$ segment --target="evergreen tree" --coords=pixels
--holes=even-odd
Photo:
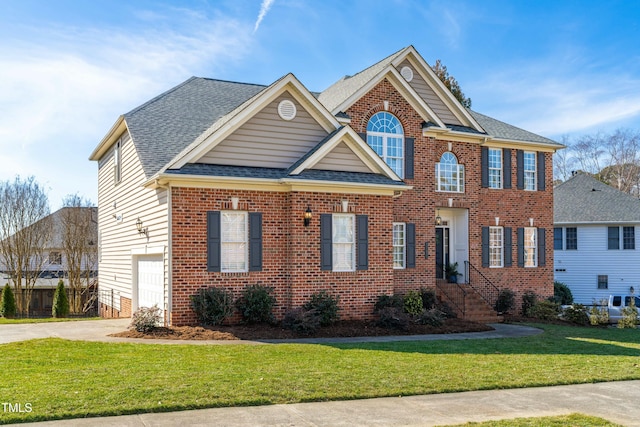
[[[7,283],[2,290],[0,297],[0,314],[6,318],[13,318],[16,313],[16,304],[15,297],[11,288],[9,284]]]
[[[471,99],[466,97],[462,91],[457,81],[454,77],[449,75],[446,65],[445,67],[441,62],[440,59],[438,59],[432,69],[438,77],[445,85],[451,92],[457,100],[461,103],[463,107],[467,108],[471,108],[472,103]]]
[[[69,313],[69,302],[65,287],[64,286],[64,282],[61,278],[58,283],[54,296],[52,311],[53,317],[60,318],[67,317]]]

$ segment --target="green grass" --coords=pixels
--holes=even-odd
[[[407,395],[622,380],[640,379],[640,330],[623,330],[542,325],[545,334],[526,338],[326,345],[285,344],[271,345],[161,345],[76,342],[57,339],[46,339],[0,345],[0,402],[31,403],[32,413],[0,413],[0,422],[32,421],[49,419],[177,410],[223,406],[253,405]]]
[[[536,427],[540,426],[549,427],[621,427],[619,424],[615,424],[601,418],[583,415],[584,414],[569,414],[571,415],[530,418],[520,418],[505,420],[482,422],[478,423],[474,422],[453,426],[446,427]]]
[[[0,325],[5,324],[18,324],[41,323],[63,322],[76,321],[96,320],[100,320],[103,318],[97,317],[91,317],[57,318],[30,318],[8,319],[0,316]]]

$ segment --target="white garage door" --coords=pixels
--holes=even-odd
[[[163,258],[161,254],[157,256],[147,256],[138,258],[137,266],[138,268],[138,307],[151,307],[157,304],[159,308],[163,310],[162,314],[164,317],[164,273]]]

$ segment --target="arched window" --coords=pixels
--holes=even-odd
[[[440,163],[436,163],[436,169],[437,191],[452,192],[464,192],[464,166],[459,164],[455,155],[450,152],[446,152],[441,155]]]
[[[367,142],[387,164],[400,178],[404,178],[404,134],[402,126],[400,122],[395,116],[390,113],[383,111],[372,116],[367,125]]]

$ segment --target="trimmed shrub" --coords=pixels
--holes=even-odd
[[[388,295],[382,294],[384,295],[379,295],[376,303],[374,307],[374,313],[377,313],[386,308],[394,308],[402,310],[404,305],[404,301],[402,296],[397,294],[392,295]]]
[[[305,309],[301,307],[287,311],[282,323],[284,328],[290,329],[297,333],[308,335],[318,330],[321,324],[321,317],[317,311],[313,309]]]
[[[417,317],[417,323],[424,325],[428,325],[438,327],[436,326],[441,326],[444,322],[445,318],[445,314],[441,311],[435,308],[432,308],[427,310],[423,310],[421,314]]]
[[[212,287],[207,289],[200,289],[196,295],[190,295],[191,305],[197,316],[200,323],[204,325],[220,325],[229,317],[233,314],[234,307],[233,304],[233,296],[231,292],[221,288]]]
[[[241,314],[244,321],[248,323],[274,323],[275,319],[273,313],[273,309],[277,300],[273,295],[274,288],[260,285],[249,285],[243,290],[242,295],[236,302],[236,305]]]
[[[563,283],[558,281],[554,281],[554,296],[553,298],[555,302],[561,305],[569,305],[573,304],[573,297],[571,291],[567,285]]]
[[[437,299],[436,296],[435,291],[431,289],[421,288],[420,290],[422,301],[423,308],[426,310],[429,310],[435,307],[437,303]]]
[[[161,314],[161,310],[156,304],[152,307],[141,307],[133,313],[131,322],[128,329],[133,329],[140,333],[146,333],[156,329],[162,320]]]
[[[553,320],[558,319],[561,310],[560,305],[552,301],[542,300],[537,302],[534,306],[529,309],[529,315],[530,317],[542,320]]]
[[[402,330],[407,330],[409,325],[410,321],[409,315],[400,308],[387,306],[379,310],[379,319],[377,323],[380,326],[386,328]]]
[[[339,297],[332,297],[327,291],[323,290],[318,293],[311,295],[310,299],[303,307],[306,311],[314,310],[319,317],[321,326],[329,326],[339,320],[339,305],[338,307]]]
[[[569,306],[568,306],[562,310],[562,318],[567,321],[574,324],[581,325],[588,325],[590,322],[586,307],[581,304],[574,304]]]
[[[536,303],[538,299],[537,295],[533,291],[529,290],[523,294],[522,299],[522,315],[525,316],[529,316],[529,311]]]
[[[606,325],[609,323],[608,304],[608,300],[604,299],[600,301],[595,301],[589,311],[589,318],[590,324],[594,326],[602,325]]]
[[[638,310],[635,304],[633,296],[630,300],[630,305],[623,308],[621,312],[622,316],[617,325],[617,327],[621,329],[626,328],[636,328],[639,323],[637,318],[638,314]]]
[[[63,318],[68,316],[70,309],[68,297],[64,286],[64,282],[61,278],[58,283],[53,299],[52,312],[53,317],[58,318]]]
[[[3,288],[0,297],[0,315],[6,318],[11,318],[15,317],[17,309],[15,298],[14,294],[8,282]]]
[[[495,310],[499,313],[507,313],[511,311],[515,306],[515,294],[512,290],[508,289],[502,289],[499,293],[498,297],[494,306]]]
[[[423,310],[423,304],[421,294],[415,290],[410,290],[403,298],[403,308],[405,312],[413,316],[417,316],[421,314]]]

